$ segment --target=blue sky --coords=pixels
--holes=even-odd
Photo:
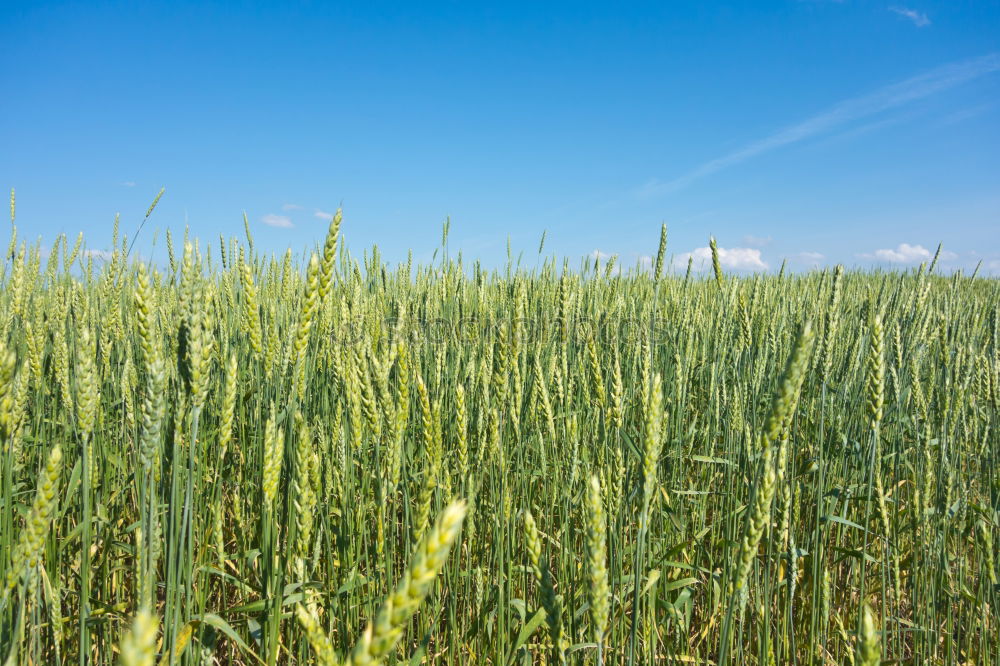
[[[631,264],[655,252],[661,221],[669,224],[669,249],[682,262],[690,252],[701,263],[709,234],[715,234],[728,269],[777,269],[784,257],[796,268],[827,264],[911,266],[944,242],[946,268],[972,268],[980,258],[988,271],[1000,275],[1000,2],[805,0],[705,3],[375,2],[352,3],[4,3],[0,11],[0,138],[0,185],[17,189],[19,233],[48,245],[57,234],[84,231],[91,249],[107,248],[116,211],[130,234],[161,185],[167,192],[137,245],[145,253],[164,254],[151,246],[154,230],[185,228],[209,243],[242,232],[242,212],[247,211],[259,247],[302,250],[322,240],[330,212],[344,205],[344,233],[354,253],[377,243],[389,260],[430,259],[446,215],[452,218],[450,249],[498,266],[505,258],[507,241],[533,259],[543,229],[548,231],[545,251],[576,258],[597,251]]]

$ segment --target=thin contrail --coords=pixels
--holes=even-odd
[[[668,182],[651,184],[641,188],[641,194],[645,196],[669,193],[679,190],[704,177],[767,152],[831,131],[847,123],[883,112],[935,94],[980,77],[1000,70],[1000,54],[992,53],[987,55],[938,67],[903,81],[887,86],[867,95],[842,101],[827,111],[754,142],[736,151],[704,163],[688,173]]]

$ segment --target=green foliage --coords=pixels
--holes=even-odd
[[[665,226],[653,267],[585,264],[576,272],[555,258],[490,272],[444,253],[434,266],[386,265],[375,248],[357,261],[339,240],[342,215],[336,213],[323,246],[305,261],[257,254],[250,237],[203,245],[186,237],[180,263],[169,240],[170,266],[143,265],[118,239],[107,257],[57,238],[43,271],[41,249],[11,241],[0,291],[0,579],[0,663],[416,663],[457,664],[565,663],[995,663],[1000,646],[998,571],[1000,290],[996,280],[932,274],[832,271],[777,276],[722,274],[713,244],[713,273],[664,274]]]

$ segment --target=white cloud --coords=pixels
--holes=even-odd
[[[621,275],[623,271],[623,264],[627,263],[623,257],[616,253],[612,254],[604,252],[599,249],[596,249],[586,255],[589,258],[601,262],[605,265],[612,260],[616,261],[613,271],[613,275]],[[652,268],[654,260],[651,256],[638,253],[630,253],[636,263],[634,265],[641,270],[648,270]]]
[[[612,273],[615,276],[620,276],[622,273],[622,266],[617,260],[619,255],[615,254],[609,254],[597,249],[595,249],[587,255],[589,258],[594,259],[597,264],[603,261],[605,270],[613,261],[614,263]]]
[[[725,269],[738,270],[766,270],[769,266],[761,259],[761,253],[759,249],[744,247],[726,248],[718,247],[719,263]],[[701,247],[689,252],[683,253],[674,257],[674,266],[686,266],[689,258],[693,258],[693,266],[698,269],[704,269],[710,267],[712,263],[710,247]]]
[[[136,186],[136,182],[134,181],[126,181],[121,183],[121,186],[131,188]]]
[[[745,245],[753,247],[764,247],[771,243],[772,239],[770,236],[764,237],[758,237],[751,235],[745,235],[742,240]]]
[[[931,22],[926,13],[908,8],[895,6],[888,9],[893,12],[902,17],[912,22],[917,27],[924,27],[929,26]]]
[[[874,257],[879,260],[886,261],[893,263],[917,263],[921,261],[929,260],[932,256],[929,250],[920,245],[911,245],[906,243],[902,243],[895,249],[879,249],[874,252]]]
[[[859,255],[860,258],[869,259],[891,263],[912,264],[931,260],[934,253],[921,245],[913,245],[906,243],[900,243],[895,249],[878,249],[873,252]],[[943,249],[939,259],[946,260],[952,260],[957,258],[957,254]]]
[[[281,206],[283,211],[290,211],[301,210],[302,206],[297,204],[291,203],[286,203]]]
[[[633,194],[638,198],[643,199],[655,196],[662,193],[668,184],[656,177],[650,178],[644,183],[633,190]]]
[[[291,228],[294,226],[289,217],[275,214],[267,214],[262,217],[261,220],[265,225],[278,228]]]
[[[774,150],[821,135],[828,134],[849,123],[890,110],[944,91],[966,82],[1000,70],[1000,52],[986,55],[938,67],[900,82],[892,84],[865,95],[840,102],[826,111],[747,145],[740,149],[704,163],[680,177],[665,182],[652,179],[635,190],[634,194],[641,198],[670,193],[684,188],[701,179],[727,168]]]
[[[86,249],[82,251],[82,255],[87,258],[91,258],[102,261],[108,261],[112,258],[113,254],[110,250]]]
[[[790,256],[789,258],[801,264],[816,265],[820,263],[826,256],[821,253],[812,251],[803,251]]]
[[[960,110],[946,116],[940,120],[940,125],[950,125],[962,122],[979,116],[992,110],[997,106],[997,102],[988,102],[983,104],[977,105]]]
[[[334,217],[334,213],[331,213],[320,209],[316,209],[313,215],[317,218],[329,221]]]

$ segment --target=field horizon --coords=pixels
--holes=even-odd
[[[344,249],[339,210],[324,240],[304,257],[257,253],[252,233],[206,245],[166,234],[167,263],[160,268],[132,254],[115,226],[110,256],[85,255],[83,241],[59,236],[47,257],[12,233],[0,291],[0,433],[4,448],[0,495],[0,657],[9,663],[182,664],[845,663],[994,663],[998,662],[996,539],[1000,522],[996,401],[1000,394],[1000,282],[972,274],[935,275],[935,261],[906,272],[825,270],[739,275],[723,270],[712,238],[712,271],[668,275],[666,225],[651,265],[618,271],[614,260],[584,259],[578,270],[538,249],[539,263],[488,270],[447,253],[447,224],[436,263],[386,265],[375,247],[358,260]]]

